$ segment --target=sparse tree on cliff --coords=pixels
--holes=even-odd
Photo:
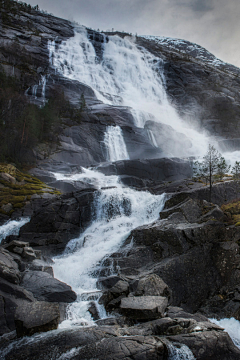
[[[240,162],[236,161],[235,160],[235,164],[232,168],[231,174],[232,174],[234,179],[240,179]]]
[[[207,185],[209,183],[210,187],[210,191],[209,200],[211,203],[212,191],[212,185],[214,180],[217,176],[221,179],[224,175],[226,173],[230,170],[230,166],[228,165],[227,164],[224,158],[216,149],[214,146],[209,144],[208,150],[204,157],[202,162],[198,161],[194,163],[194,172],[196,176],[200,177],[205,179]]]

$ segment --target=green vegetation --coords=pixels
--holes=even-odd
[[[232,168],[232,169],[231,173],[234,179],[240,179],[240,162],[236,161],[235,160],[235,164]]]
[[[12,0],[0,0],[0,9],[2,24],[5,25],[9,25],[14,24],[14,17],[18,15],[19,17],[21,11],[23,11],[30,14],[34,12],[39,10],[39,6],[38,5],[34,6],[32,6],[29,4]]]
[[[240,223],[240,199],[236,199],[226,204],[222,205],[221,208],[223,212],[227,215],[230,224],[234,224],[239,227]]]
[[[21,208],[30,200],[32,195],[36,194],[41,195],[47,192],[51,194],[61,194],[60,192],[52,189],[38,179],[28,174],[26,174],[18,170],[15,166],[8,164],[0,164],[0,213],[10,215],[17,209]],[[10,204],[9,212],[5,210],[4,206]]]

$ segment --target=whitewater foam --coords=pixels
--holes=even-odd
[[[138,191],[125,187],[120,184],[117,176],[112,176],[108,177],[95,171],[82,169],[86,172],[79,174],[80,181],[88,181],[91,176],[94,183],[98,183],[99,188],[109,186],[96,192],[92,212],[93,220],[91,224],[78,238],[71,240],[68,244],[64,254],[54,259],[55,263],[53,267],[55,276],[70,285],[77,294],[78,298],[76,302],[69,306],[68,311],[68,318],[61,326],[66,327],[74,325],[80,325],[93,324],[91,317],[88,311],[89,302],[86,295],[96,293],[98,290],[96,284],[97,279],[103,265],[103,261],[110,255],[119,250],[121,245],[133,229],[141,225],[150,223],[159,218],[159,213],[163,208],[165,201],[165,195],[153,195],[147,192]],[[107,316],[102,308],[102,317]],[[77,180],[77,174],[75,174],[73,179]],[[60,178],[58,173],[55,178]],[[113,267],[113,273],[116,271]]]

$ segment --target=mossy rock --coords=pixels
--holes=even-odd
[[[5,187],[0,188],[0,207],[9,203],[11,203],[14,209],[18,209],[24,207],[27,201],[31,201],[31,196],[36,194],[41,195],[47,192],[54,195],[59,195],[62,193],[51,188],[37,178],[19,171],[14,165],[8,164],[0,164],[0,171],[11,175],[16,179],[17,183],[15,184],[0,179],[0,183]],[[1,208],[1,213],[6,215],[10,215],[14,211],[12,210],[8,213],[4,212]]]

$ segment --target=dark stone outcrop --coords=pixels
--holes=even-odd
[[[0,336],[16,330],[19,337],[27,335],[31,335],[37,332],[43,332],[56,329],[61,319],[61,322],[65,315],[65,308],[68,303],[75,301],[76,295],[68,285],[59,281],[53,277],[53,271],[51,267],[42,256],[40,251],[36,251],[29,247],[28,243],[14,240],[10,243],[0,247],[0,262],[1,266],[0,279]]]
[[[71,303],[76,300],[76,294],[72,291],[71,287],[64,283],[54,278],[49,274],[45,272],[39,271],[25,271],[22,278],[21,285],[26,289],[31,292],[36,299],[40,301],[59,302]]]
[[[192,171],[191,162],[176,158],[164,158],[160,159],[133,160],[126,160],[119,161],[112,163],[108,163],[97,166],[97,170],[107,175],[121,175],[134,177],[142,180],[146,179],[148,181],[170,181],[188,178],[192,176]]]
[[[139,296],[135,297],[131,296],[126,298],[121,299],[119,310],[122,314],[130,318],[141,320],[145,319],[146,320],[155,319],[161,317],[163,317],[168,303],[168,299],[160,296]]]
[[[17,308],[15,315],[15,323],[17,335],[19,337],[26,336],[30,336],[35,333],[44,332],[56,329],[59,323],[60,317],[59,304],[53,303],[35,301],[31,303],[21,303]]]
[[[37,337],[27,344],[24,340],[16,344],[16,349],[8,348],[3,341],[2,351],[6,360],[57,360],[61,355],[70,359],[91,359],[96,358],[100,360],[111,359],[122,360],[133,359],[150,360],[148,359],[167,360],[171,354],[176,356],[180,348],[182,356],[186,355],[186,351],[198,359],[214,359],[225,360],[226,358],[230,360],[238,360],[240,352],[238,348],[234,346],[227,333],[223,332],[221,328],[211,323],[203,317],[196,321],[193,315],[185,313],[185,318],[180,317],[176,314],[174,319],[167,317],[131,326],[121,326],[115,321],[114,325],[106,324],[91,328],[53,331],[47,336]],[[104,321],[110,323],[109,318]]]
[[[121,276],[126,277],[136,278],[135,283],[139,283],[138,277],[146,273],[157,274],[167,285],[169,299],[171,299],[172,304],[194,312],[200,309],[203,313],[221,318],[234,316],[238,319],[240,315],[240,305],[236,289],[240,281],[238,267],[238,263],[240,258],[238,242],[240,238],[240,228],[224,223],[227,219],[219,207],[206,201],[189,198],[182,201],[177,205],[177,196],[176,194],[175,205],[162,211],[164,220],[159,220],[152,224],[134,229],[122,248],[127,246],[126,251],[113,254],[110,260],[117,264]],[[104,261],[106,266],[110,259]],[[132,247],[128,248],[131,242]]]
[[[79,235],[82,230],[92,221],[91,203],[93,202],[95,189],[86,189],[88,190],[78,191],[73,194],[69,193],[61,196],[57,201],[45,201],[41,208],[36,211],[33,215],[30,222],[21,228],[19,240],[28,241],[30,245],[36,249],[40,249],[46,254],[59,254],[64,250],[67,243],[73,238]]]

